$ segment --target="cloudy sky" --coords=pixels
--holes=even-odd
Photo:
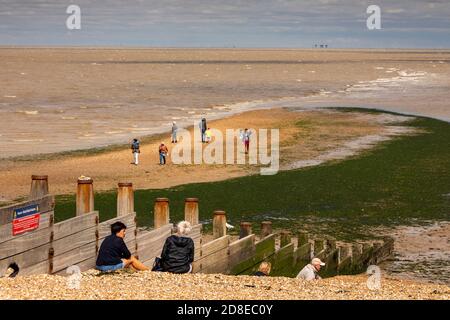
[[[322,43],[334,48],[450,48],[450,0],[375,0],[371,1],[359,0],[161,0],[77,0],[73,1],[57,0],[0,0],[0,45],[73,45],[104,46],[235,47],[300,47],[309,48]],[[67,15],[66,10],[71,3],[81,7],[81,30],[68,30],[66,26]],[[369,16],[366,12],[368,5],[378,5],[381,9],[381,30],[367,30],[366,21]]]

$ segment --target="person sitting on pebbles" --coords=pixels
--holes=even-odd
[[[270,274],[271,268],[271,263],[269,262],[263,261],[260,265],[258,269],[259,270],[252,275],[256,276],[267,276]]]
[[[126,232],[126,225],[119,221],[111,224],[111,235],[107,236],[101,244],[96,262],[96,269],[105,272],[114,271],[125,268],[130,268],[139,271],[145,271],[150,269],[133,256],[132,256],[125,243],[124,240]]]
[[[161,255],[161,263],[162,271],[181,274],[182,273],[192,273],[192,265],[194,258],[194,243],[192,239],[186,235],[191,231],[191,224],[186,221],[180,221],[177,226],[177,233],[167,238],[164,245]]]
[[[298,279],[302,279],[308,281],[321,279],[321,278],[318,273],[323,265],[324,266],[325,266],[325,262],[324,264],[319,258],[312,258],[311,263],[307,265],[301,270],[297,276]]]

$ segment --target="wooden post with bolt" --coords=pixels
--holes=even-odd
[[[216,239],[222,237],[226,235],[226,223],[227,223],[226,219],[226,215],[225,211],[220,210],[216,210],[213,214],[213,235],[214,239]]]
[[[186,198],[185,201],[185,221],[186,221],[190,222],[192,226],[199,224],[199,213],[198,198]]]
[[[286,231],[284,230],[280,232],[280,246],[281,248],[291,243],[291,235],[289,231]]]
[[[31,179],[32,179],[29,198],[32,199],[40,198],[44,196],[49,194],[48,181],[48,176],[46,175],[32,175]]]
[[[309,243],[309,235],[308,233],[304,231],[300,231],[298,234],[298,242],[297,247],[300,247],[308,243]]]
[[[261,222],[261,239],[262,239],[271,234],[272,234],[272,222],[270,221],[265,221]]]
[[[156,229],[168,224],[169,222],[169,199],[167,198],[156,198],[154,206],[154,228]]]
[[[252,234],[252,224],[249,222],[241,222],[240,225],[240,232],[239,237],[240,239],[245,237],[251,234]]]
[[[123,216],[134,212],[134,194],[133,187],[132,183],[118,183],[117,204],[117,216]]]
[[[80,178],[77,182],[76,208],[76,215],[78,216],[94,211],[94,199],[93,180],[90,178]]]

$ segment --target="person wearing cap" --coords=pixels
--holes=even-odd
[[[308,281],[321,279],[321,278],[318,273],[323,265],[324,266],[325,266],[325,262],[324,264],[319,258],[312,258],[311,263],[307,265],[301,270],[297,276],[298,279],[302,279]]]
[[[170,142],[174,143],[177,143],[177,132],[178,128],[175,120],[174,122],[173,120],[171,132],[172,134],[172,141]]]

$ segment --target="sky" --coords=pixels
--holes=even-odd
[[[318,44],[326,44],[330,48],[450,48],[450,0],[375,0],[371,1],[359,0],[159,0],[77,0],[73,1],[57,0],[0,0],[0,45],[47,46],[115,46],[138,47],[220,47],[311,48]],[[71,3],[81,8],[81,30],[69,30],[65,24],[70,15],[65,11]],[[366,12],[369,5],[380,6],[381,29],[369,30],[365,21],[371,15]]]

